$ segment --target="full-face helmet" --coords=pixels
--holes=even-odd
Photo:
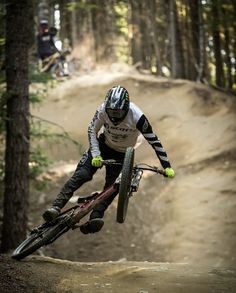
[[[123,87],[119,85],[111,88],[107,93],[105,101],[105,110],[109,118],[113,123],[115,125],[117,125],[123,121],[127,114],[129,110],[130,101],[129,98],[129,94],[127,90]]]

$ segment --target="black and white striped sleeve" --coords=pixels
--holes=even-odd
[[[99,143],[98,140],[98,133],[101,128],[103,124],[103,120],[101,118],[101,110],[99,107],[96,111],[94,116],[88,127],[88,136],[90,148],[91,152],[93,157],[100,155]]]
[[[170,163],[168,159],[167,154],[160,141],[156,134],[154,133],[150,124],[148,120],[144,114],[140,117],[140,118],[137,123],[137,128],[143,135],[148,142],[153,148],[155,150],[156,154],[158,157],[163,168],[171,167]]]

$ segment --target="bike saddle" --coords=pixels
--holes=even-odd
[[[99,192],[97,191],[95,192],[94,192],[88,195],[83,195],[79,196],[78,200],[77,201],[78,203],[82,203],[86,201],[86,200],[90,200],[94,198],[98,193],[99,195]]]

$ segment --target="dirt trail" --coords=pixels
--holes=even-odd
[[[125,293],[190,293],[195,293],[224,292],[231,293],[235,292],[236,284],[236,278],[235,271],[229,268],[217,268],[197,266],[193,267],[185,263],[174,263],[134,262],[99,262],[95,263],[73,262],[68,261],[36,256],[30,257],[19,264],[13,261],[9,261],[5,256],[0,256],[0,267],[5,266],[5,271],[0,275],[1,289],[2,293],[16,292],[21,293],[62,293],[66,292],[75,293],[100,293],[109,292],[116,293],[120,292]]]
[[[141,183],[139,192],[130,202],[127,221],[121,225],[115,223],[116,201],[108,210],[105,217],[105,225],[101,233],[87,236],[72,231],[41,252],[43,255],[80,262],[74,263],[46,258],[32,257],[18,265],[12,260],[8,266],[13,266],[13,271],[18,269],[24,271],[28,265],[33,273],[28,282],[19,280],[19,284],[23,283],[36,290],[31,292],[171,292],[236,292],[235,276],[236,258],[235,250],[236,244],[236,176],[235,169],[236,165],[235,142],[236,131],[235,122],[235,98],[196,83],[180,80],[174,81],[141,75],[129,70],[118,72],[114,69],[106,73],[102,71],[67,81],[51,91],[51,95],[40,108],[32,109],[33,114],[62,125],[71,136],[82,144],[84,149],[87,147],[87,126],[98,104],[102,102],[107,89],[115,84],[122,84],[129,90],[131,98],[146,114],[166,149],[177,175],[174,181],[147,174]],[[33,192],[31,199],[31,225],[38,224],[43,210],[48,206],[72,171],[80,156],[73,145],[66,143],[57,143],[45,146],[51,157],[57,160],[55,167],[45,175],[51,180],[45,193]],[[158,162],[152,149],[145,141],[136,151],[136,161],[154,164]],[[103,170],[94,177],[94,181],[81,188],[80,193],[86,193],[103,184]],[[47,281],[43,284],[42,279],[47,271]],[[88,279],[91,271],[92,280]],[[34,276],[39,276],[38,282]],[[99,276],[99,283],[95,280]]]

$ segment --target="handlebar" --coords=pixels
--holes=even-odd
[[[151,171],[162,175],[165,177],[167,177],[167,176],[164,170],[159,168],[155,166],[151,166],[147,164],[143,163],[139,163],[141,164],[136,164],[133,168],[137,170]],[[102,160],[102,165],[106,165],[104,166],[111,165],[121,165],[123,164],[122,161],[112,159]]]
[[[159,168],[155,166],[151,166],[147,164],[141,163],[142,164],[138,164],[133,167],[140,170],[143,170],[150,171],[163,175],[164,177],[168,177],[167,176],[164,170],[163,169],[159,169]]]
[[[102,165],[106,165],[104,166],[109,165],[122,165],[123,164],[122,161],[112,159],[108,159],[106,160],[102,160]]]

